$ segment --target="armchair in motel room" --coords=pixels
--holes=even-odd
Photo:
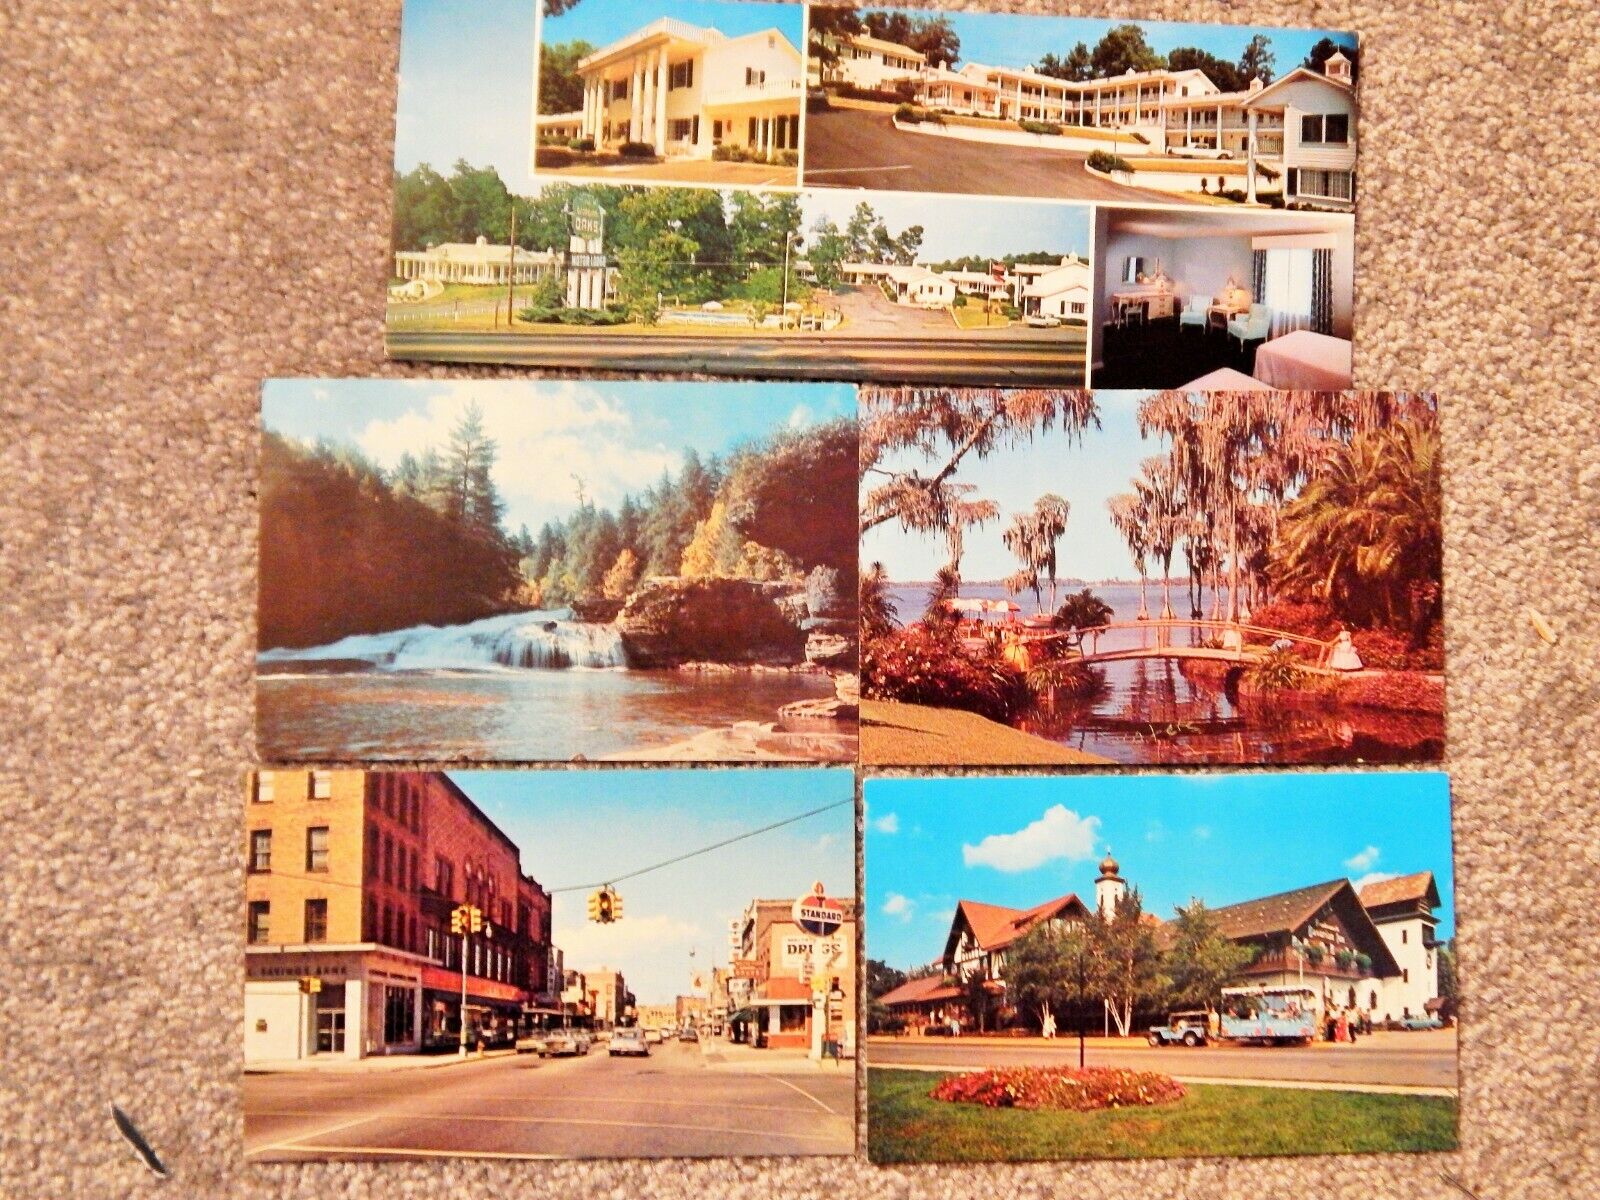
[[[1198,326],[1204,334],[1207,330],[1209,302],[1204,295],[1197,294],[1189,297],[1184,303],[1179,315],[1179,333],[1187,326]]]
[[[1247,312],[1229,319],[1226,330],[1230,336],[1239,339],[1241,352],[1246,343],[1253,340],[1264,340],[1268,337],[1271,327],[1271,310],[1267,305],[1260,303],[1253,303]]]

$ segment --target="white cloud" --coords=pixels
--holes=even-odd
[[[1192,831],[1192,835],[1196,840],[1205,841],[1210,839],[1212,832],[1211,828],[1205,825],[1201,825],[1195,827]]]
[[[893,813],[888,813],[872,822],[874,829],[881,833],[890,834],[899,833],[899,824],[897,814]]]
[[[1148,823],[1144,836],[1147,843],[1153,843],[1165,840],[1167,830],[1160,820],[1153,820]]]
[[[1082,817],[1058,804],[1046,810],[1040,818],[1017,832],[989,835],[976,845],[964,844],[962,849],[964,865],[969,866],[981,865],[1007,872],[1027,871],[1055,859],[1081,861],[1092,857],[1100,821],[1096,816]]]
[[[834,834],[829,833],[825,833],[816,840],[815,846],[818,851],[826,851],[836,843],[837,839]]]
[[[1375,866],[1380,856],[1380,851],[1378,847],[1369,844],[1364,849],[1344,861],[1344,865],[1350,870],[1356,872],[1368,872]]]
[[[926,910],[924,914],[925,918],[937,924],[946,925],[954,918],[955,910],[952,906],[943,908]]]
[[[787,426],[792,429],[801,429],[813,423],[815,416],[812,410],[808,405],[802,403],[796,405],[787,418]]]
[[[1353,886],[1358,893],[1364,888],[1372,884],[1396,878],[1394,873],[1376,871],[1367,873],[1353,882]]]
[[[664,470],[677,467],[680,456],[662,446],[628,445],[633,429],[629,415],[592,386],[576,381],[550,382],[533,391],[506,394],[471,381],[440,382],[422,410],[369,422],[355,437],[359,448],[381,465],[391,469],[405,452],[417,455],[430,446],[444,452],[452,429],[469,403],[476,401],[482,409],[485,431],[497,442],[496,484],[513,514],[520,507],[569,509],[575,506],[579,478],[589,499],[603,506],[615,505],[623,496],[655,481]]]
[[[886,915],[894,917],[903,923],[911,921],[916,906],[915,901],[899,893],[890,892],[882,906],[882,912]]]

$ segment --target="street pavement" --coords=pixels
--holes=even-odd
[[[830,1070],[774,1052],[750,1051],[734,1060],[717,1046],[668,1042],[654,1047],[648,1058],[608,1057],[601,1042],[585,1057],[540,1060],[532,1054],[471,1060],[445,1069],[374,1072],[354,1063],[348,1072],[319,1071],[245,1075],[245,1151],[249,1161],[301,1161],[322,1158],[387,1158],[483,1155],[519,1158],[574,1158],[849,1154],[855,1147],[854,1071],[849,1064]],[[770,1053],[767,1067],[749,1057]]]
[[[1084,329],[1033,330],[1022,327],[964,332],[947,323],[939,332],[910,337],[858,336],[816,333],[722,336],[690,334],[563,333],[417,332],[391,328],[386,337],[387,352],[397,359],[511,364],[583,370],[698,372],[775,378],[1081,386],[1085,377]]]
[[[1410,1033],[1375,1033],[1350,1044],[1315,1043],[1305,1046],[1249,1046],[1217,1044],[1200,1047],[1153,1047],[1140,1040],[1091,1038],[1086,1041],[1086,1065],[1161,1071],[1184,1080],[1212,1082],[1287,1082],[1359,1087],[1449,1089],[1458,1087],[1456,1038],[1453,1030]],[[1078,1040],[1064,1034],[1050,1043],[1036,1037],[1019,1043],[978,1037],[946,1038],[871,1038],[865,1055],[869,1068],[915,1068],[951,1071],[1022,1065],[1078,1065]]]
[[[1043,147],[996,145],[895,129],[890,111],[839,107],[806,114],[804,185],[834,187],[1146,203],[1173,203],[1172,195],[1126,186],[1089,174],[1084,167],[1087,154]]]

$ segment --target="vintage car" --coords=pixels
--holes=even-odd
[[[1207,1044],[1209,1023],[1207,1011],[1201,1010],[1170,1013],[1167,1024],[1150,1027],[1147,1039],[1152,1046],[1158,1047],[1177,1044],[1193,1047]]]

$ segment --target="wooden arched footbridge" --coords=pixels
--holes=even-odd
[[[1206,660],[1245,665],[1261,662],[1274,646],[1286,645],[1304,651],[1299,665],[1308,672],[1330,675],[1342,674],[1327,665],[1335,643],[1269,627],[1224,620],[1155,618],[1146,620],[1112,622],[1079,630],[1025,632],[1009,635],[1030,665],[1049,657],[1062,657],[1060,647],[1068,651],[1064,657],[1090,665],[1142,659]],[[1139,644],[1100,649],[1102,639],[1116,631],[1132,631],[1139,634]],[[1051,655],[1037,652],[1048,646],[1056,649]]]

